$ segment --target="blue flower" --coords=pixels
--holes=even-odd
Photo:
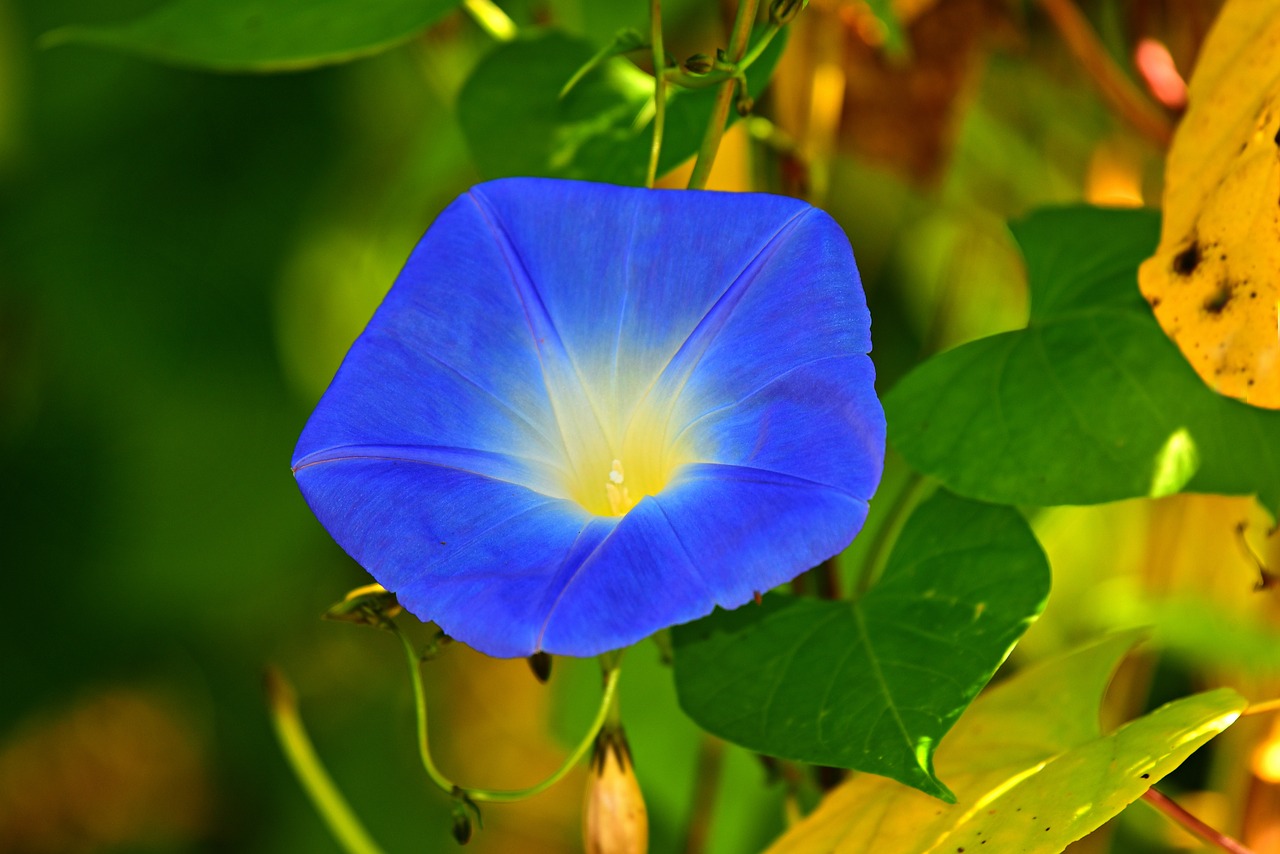
[[[847,238],[828,215],[797,200],[766,195],[650,190],[545,179],[507,179],[478,185],[446,208],[414,250],[398,280],[352,348],[302,433],[292,462],[297,481],[313,512],[341,546],[415,614],[490,656],[524,656],[536,651],[585,656],[628,645],[662,628],[739,605],[842,550],[860,529],[882,472],[885,425],[870,359],[870,319]]]

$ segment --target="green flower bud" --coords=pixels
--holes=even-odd
[[[341,602],[334,604],[321,615],[325,619],[381,627],[384,621],[395,617],[402,610],[393,594],[377,584],[370,584],[350,591]]]
[[[709,56],[699,53],[691,56],[685,60],[684,67],[689,73],[702,75],[710,72],[713,66],[712,60]]]
[[[789,23],[807,6],[808,0],[773,0],[770,5],[769,12],[770,22],[780,26]]]
[[[472,823],[464,808],[457,806],[452,812],[452,834],[456,842],[460,845],[465,845],[470,841],[472,834]]]

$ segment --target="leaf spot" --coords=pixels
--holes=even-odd
[[[1173,260],[1173,269],[1176,274],[1183,276],[1190,276],[1198,266],[1201,260],[1201,251],[1198,242],[1193,241],[1190,246],[1177,254]]]
[[[1203,305],[1204,312],[1214,315],[1220,315],[1232,298],[1232,290],[1230,284],[1225,281],[1220,283],[1216,291],[1207,298]]]

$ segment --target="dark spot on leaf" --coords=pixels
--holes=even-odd
[[[962,853],[966,850],[962,847],[957,847],[956,851],[960,853],[958,854],[964,854]]]
[[[1045,832],[1049,832],[1051,828],[1050,827],[1046,827],[1045,830]]]
[[[1144,773],[1141,775],[1141,779],[1148,779],[1150,778],[1150,774],[1148,773]]]
[[[1249,296],[1252,300],[1257,298],[1257,292],[1255,291],[1250,291]]]
[[[1273,139],[1274,143],[1280,148],[1280,127],[1278,127],[1277,131]]]
[[[1193,240],[1190,246],[1176,255],[1173,260],[1173,270],[1177,275],[1187,276],[1193,273],[1201,261],[1201,252],[1199,244]]]
[[[1216,315],[1220,315],[1232,298],[1232,290],[1230,285],[1226,282],[1221,282],[1218,287],[1217,290],[1206,299],[1203,305],[1203,310],[1210,314]]]
[[[1151,297],[1148,301],[1151,308],[1154,309],[1158,308],[1161,303],[1161,298],[1157,297]]]

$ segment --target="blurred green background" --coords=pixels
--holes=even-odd
[[[408,850],[421,838],[447,840],[447,803],[429,795],[417,776],[408,708],[394,651],[344,626],[320,625],[317,614],[365,575],[329,542],[294,488],[288,464],[295,438],[339,356],[389,283],[397,264],[443,202],[474,179],[450,117],[406,50],[346,68],[278,77],[222,76],[175,70],[92,49],[35,50],[37,36],[63,23],[123,20],[155,3],[33,0],[0,4],[0,450],[6,578],[14,605],[0,630],[0,729],[8,742],[44,737],[45,750],[0,765],[0,841],[11,831],[19,850],[145,850],[324,851],[333,847],[278,755],[261,699],[262,665],[273,659],[296,671],[317,736],[338,777],[361,782],[351,796],[389,847]],[[341,267],[341,279],[317,281],[310,272]]]

